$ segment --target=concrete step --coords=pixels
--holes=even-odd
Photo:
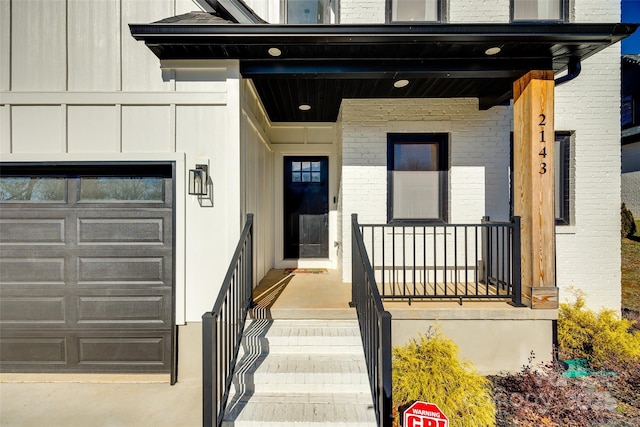
[[[328,426],[369,427],[376,427],[375,413],[372,406],[370,394],[320,393],[311,394],[301,393],[267,393],[231,398],[227,407],[227,412],[222,425],[226,427],[244,427],[257,426],[262,427],[301,426]]]
[[[253,320],[247,322],[240,352],[240,356],[247,353],[256,354],[300,353],[309,354],[362,354],[362,344],[357,321],[291,320]]]
[[[372,427],[376,424],[363,350],[357,321],[351,320],[332,321],[326,320],[279,320],[255,319],[248,322],[244,332],[241,350],[225,415],[223,426],[229,427],[234,426],[327,426]]]
[[[279,392],[349,392],[368,393],[369,387],[366,366],[363,355],[345,354],[270,354],[257,356],[247,355],[239,360],[233,382],[233,392],[237,393],[278,391]]]

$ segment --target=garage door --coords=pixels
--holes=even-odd
[[[174,273],[173,236],[173,168],[172,164],[118,165],[92,165],[18,166],[4,164],[0,170],[0,361],[3,372],[65,372],[88,373],[127,372],[168,373],[172,371],[174,353],[173,316]]]

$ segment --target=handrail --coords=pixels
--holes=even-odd
[[[373,271],[364,244],[357,218],[357,214],[352,214],[352,304],[356,307],[363,344],[370,385],[378,426],[383,427],[390,427],[393,421],[392,406],[392,377],[391,354],[391,314],[385,310],[378,289]]]
[[[221,425],[232,382],[235,367],[248,311],[252,304],[253,260],[253,249],[252,234],[253,214],[247,214],[246,222],[227,272],[212,311],[204,313],[202,317],[203,395],[203,427],[217,427]]]

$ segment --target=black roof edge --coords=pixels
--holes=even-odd
[[[634,33],[640,24],[620,23],[568,23],[550,24],[546,23],[534,24],[364,24],[337,24],[333,25],[319,24],[304,25],[278,24],[236,24],[222,25],[149,23],[151,24],[129,24],[133,37],[141,41],[148,37],[173,35],[174,36],[207,35],[226,36],[268,36],[272,38],[285,37],[326,37],[334,40],[342,38],[353,41],[353,37],[364,39],[389,38],[416,37],[431,38],[435,41],[494,41],[501,38],[544,39],[551,41],[555,39],[601,41],[608,40],[617,41]],[[220,2],[238,0],[206,0]],[[299,43],[299,38],[290,42]]]
[[[242,24],[266,24],[267,22],[260,17],[248,6],[241,0],[205,0],[212,8],[226,19]]]

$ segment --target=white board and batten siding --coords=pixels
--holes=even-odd
[[[227,61],[162,64],[144,44],[135,40],[130,33],[128,23],[148,23],[197,9],[197,4],[190,0],[112,0],[90,1],[56,0],[0,1],[0,156],[2,161],[67,162],[171,161],[176,163],[176,323],[200,320],[202,313],[211,308],[237,241],[244,219],[241,214],[239,105],[240,79],[237,61]],[[209,161],[213,187],[213,207],[200,207],[196,197],[186,194],[186,170],[203,161]]]

